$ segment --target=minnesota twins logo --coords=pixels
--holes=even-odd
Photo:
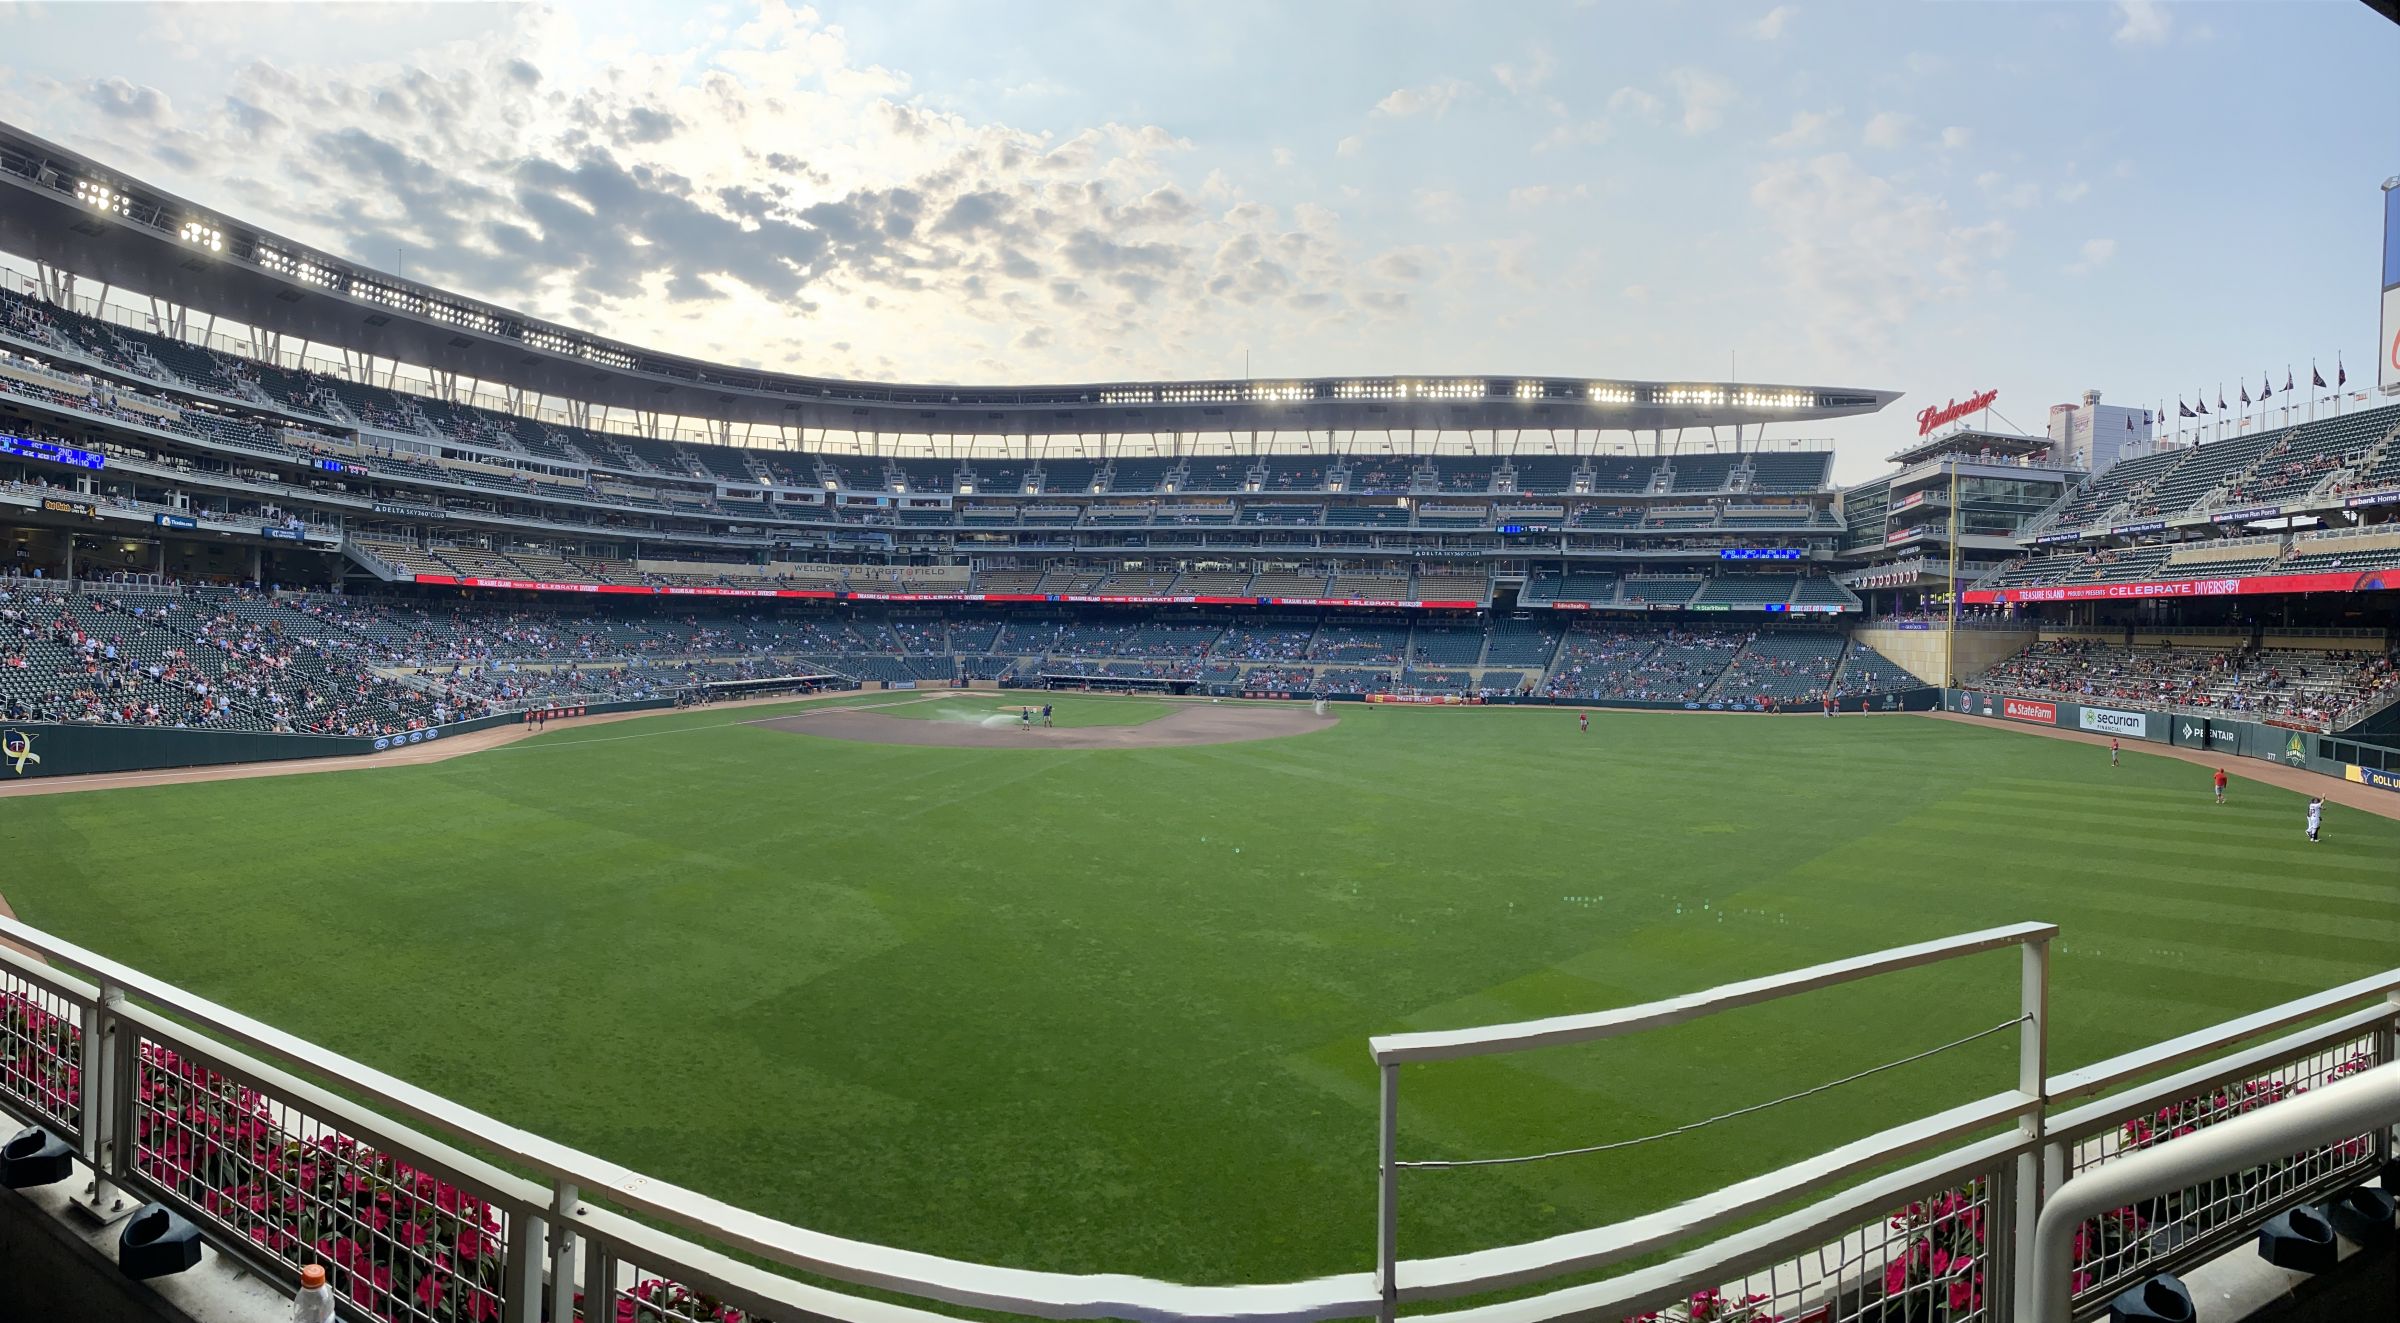
[[[8,762],[14,775],[23,775],[28,764],[41,764],[42,758],[31,750],[35,736],[21,731],[10,730],[0,734],[0,761]]]

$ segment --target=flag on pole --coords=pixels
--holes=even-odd
[[[2327,385],[2316,364],[2312,360],[2312,389],[2324,389]]]
[[[2287,379],[2282,391],[2287,392],[2294,390],[2294,379],[2290,366],[2287,364]]]
[[[2194,407],[2197,414],[2201,416],[2206,416],[2209,412],[2205,404],[2205,395],[2196,401]]]
[[[2179,417],[2187,419],[2195,417],[2191,407],[2183,403],[2179,396],[2178,405],[2178,411]]]
[[[2245,382],[2242,386],[2240,394],[2240,400],[2245,409],[2252,404],[2252,398],[2247,390]]]
[[[2228,411],[2228,406],[2223,395],[2220,383],[2218,411],[2221,413]]]
[[[2339,355],[2337,355],[2337,377],[2335,385],[2337,389],[2346,385],[2346,370]]]
[[[2271,372],[2263,374],[2261,398],[2263,400],[2272,394],[2274,389],[2271,378]]]

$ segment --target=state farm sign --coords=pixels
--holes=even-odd
[[[2004,702],[2003,714],[2011,719],[2055,725],[2057,721],[2057,709],[2052,703],[2016,699],[2009,699]]]
[[[1989,390],[1969,396],[1964,402],[1954,399],[1943,406],[1929,406],[1917,415],[1920,437],[1931,434],[1936,429],[1964,418],[1968,415],[1989,408],[1997,399],[1997,390]]]

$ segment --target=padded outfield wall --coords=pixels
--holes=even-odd
[[[1974,688],[1948,690],[1943,705],[1948,711],[2041,728],[2062,729],[2276,763],[2400,792],[2400,750],[2387,750],[2338,735],[2328,735],[2253,717],[2169,712],[2127,704],[2102,705],[2008,696]]]
[[[390,736],[358,737],[67,723],[0,723],[0,786],[20,781],[99,773],[115,773],[337,757],[373,757],[471,731],[523,722],[523,715],[515,713]],[[665,699],[583,705],[573,711],[578,715],[671,708]]]

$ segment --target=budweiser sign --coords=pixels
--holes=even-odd
[[[1926,408],[1917,415],[1920,437],[1931,434],[1934,430],[1989,407],[1997,400],[1997,390],[1990,390],[1972,395],[1963,401],[1953,399],[1943,406]]]

